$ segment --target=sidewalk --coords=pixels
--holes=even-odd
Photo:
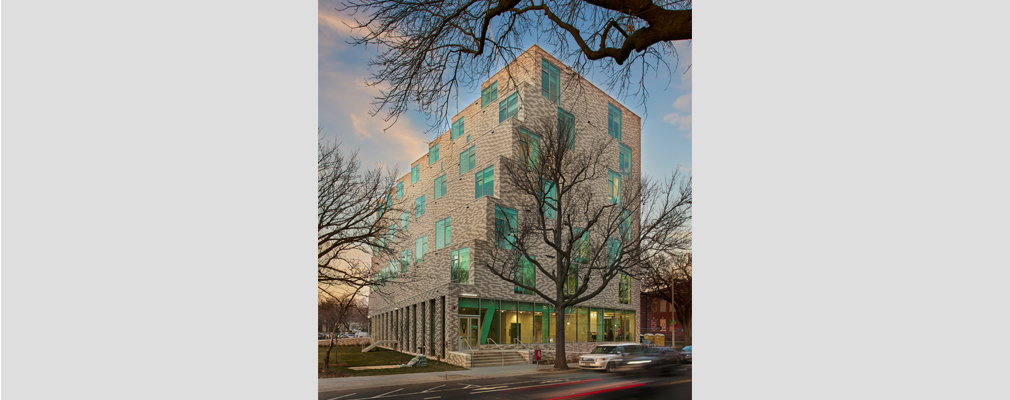
[[[318,379],[318,392],[324,392],[342,390],[351,390],[363,388],[374,388],[391,387],[422,383],[441,382],[461,382],[484,379],[526,375],[547,374],[562,374],[581,371],[576,363],[567,364],[573,370],[562,372],[546,372],[554,365],[542,365],[538,367],[542,372],[537,371],[537,365],[533,364],[493,367],[484,367],[468,370],[390,375]]]

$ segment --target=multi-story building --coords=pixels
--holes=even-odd
[[[535,44],[482,84],[482,97],[451,118],[451,129],[429,143],[429,152],[412,163],[410,173],[400,179],[393,194],[398,202],[413,210],[392,215],[402,260],[372,258],[373,271],[404,280],[375,289],[369,295],[369,315],[373,340],[396,340],[387,347],[409,352],[423,352],[428,356],[463,365],[468,351],[495,346],[538,348],[551,353],[555,342],[555,309],[538,296],[530,294],[476,266],[478,242],[492,240],[497,211],[525,212],[511,203],[511,195],[501,182],[502,160],[520,158],[521,146],[513,130],[544,116],[566,118],[576,126],[575,146],[578,151],[581,135],[613,136],[604,159],[611,165],[608,177],[595,183],[602,194],[621,177],[640,176],[641,121],[639,117]],[[566,311],[566,351],[570,355],[586,351],[603,341],[638,341],[640,283],[636,280],[613,279],[600,295]],[[536,285],[546,292],[553,283],[537,274]]]

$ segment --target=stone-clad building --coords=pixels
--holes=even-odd
[[[428,356],[467,366],[473,350],[493,348],[538,348],[553,354],[555,310],[535,294],[522,294],[514,285],[476,267],[477,242],[489,242],[493,239],[496,211],[524,212],[510,208],[510,196],[500,183],[502,159],[520,157],[521,148],[512,131],[544,115],[573,119],[576,127],[575,146],[578,151],[579,135],[609,135],[615,138],[606,156],[611,171],[607,178],[597,183],[602,194],[625,177],[640,177],[641,122],[639,117],[535,44],[482,84],[482,96],[452,118],[452,128],[429,143],[429,152],[411,164],[411,172],[400,179],[392,196],[410,211],[386,219],[395,235],[402,260],[372,258],[373,271],[403,281],[374,288],[369,296],[369,315],[373,341],[396,340],[383,346],[413,353],[422,351]],[[614,279],[600,295],[566,312],[566,339],[568,355],[577,355],[604,341],[638,341],[640,281]],[[538,275],[537,286],[546,290],[550,281]]]

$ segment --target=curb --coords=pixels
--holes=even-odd
[[[527,373],[511,375],[450,375],[464,377],[455,379],[451,378],[433,379],[423,382],[418,382],[404,383],[392,385],[380,383],[378,386],[364,386],[360,388],[379,389],[409,385],[451,381],[452,382],[469,382],[497,378],[538,375],[554,375],[567,374],[585,371],[578,368],[573,368],[567,371],[549,371],[541,372],[531,371]],[[328,389],[325,391],[337,391],[346,389]],[[354,388],[345,390],[354,390]],[[334,379],[332,378],[323,378],[326,379]]]

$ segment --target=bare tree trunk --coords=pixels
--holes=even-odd
[[[685,346],[690,346],[692,343],[692,336],[691,332],[692,326],[691,322],[692,318],[688,318],[682,325],[684,326],[685,342]]]
[[[330,361],[330,357],[332,351],[335,365],[338,360],[336,353],[333,349],[337,340],[336,336],[336,330],[339,322],[335,322],[333,326],[333,331],[331,334],[330,340],[324,362],[324,372],[329,371]]]
[[[565,331],[564,308],[555,307],[556,320],[555,345],[555,364],[554,368],[563,370],[568,369],[565,345]]]

